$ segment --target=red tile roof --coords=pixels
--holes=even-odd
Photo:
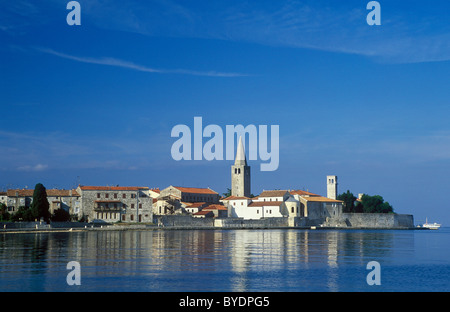
[[[267,190],[269,191],[264,191],[257,197],[281,197],[285,195],[288,191],[286,190]]]
[[[116,186],[117,187],[109,186],[80,186],[80,189],[83,190],[89,190],[108,191],[132,191],[145,190],[149,190],[149,188],[147,187],[134,187]]]
[[[248,205],[248,207],[255,207],[272,206],[279,206],[284,202],[280,201],[263,201],[261,202],[253,202]]]
[[[212,204],[202,209],[203,210],[222,210],[226,211],[228,210],[225,206],[217,204]]]
[[[46,193],[48,197],[70,197],[68,196],[78,197],[80,196],[76,190],[51,189],[46,189]],[[34,193],[34,189],[9,189],[5,194],[9,197],[16,197],[16,193],[17,191],[19,197],[32,197]],[[72,195],[70,195],[70,191],[72,191]]]
[[[292,190],[291,189],[290,194],[295,195],[305,195],[316,196],[320,196],[320,195],[312,193],[307,191],[299,190]]]
[[[302,197],[304,200],[314,202],[330,202],[339,203],[343,203],[343,201],[337,200],[332,199],[320,196],[312,196],[310,197]]]
[[[181,192],[199,194],[218,194],[218,193],[208,188],[203,188],[185,187],[180,187],[174,186],[174,188],[175,188],[181,191]]]
[[[243,196],[232,196],[234,195],[227,197],[221,200],[241,200],[250,199],[250,198]]]
[[[192,215],[206,215],[214,212],[211,211],[209,210],[204,211],[206,210],[202,210],[202,211],[197,212]]]

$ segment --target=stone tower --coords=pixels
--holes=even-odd
[[[336,199],[338,194],[337,185],[338,185],[337,180],[337,176],[333,175],[328,175],[327,178],[327,197],[331,199]]]
[[[232,185],[231,196],[241,196],[250,197],[251,192],[250,183],[250,168],[247,164],[244,147],[242,142],[242,138],[240,136],[234,165],[231,166],[231,181]]]

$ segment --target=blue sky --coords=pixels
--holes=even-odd
[[[1,1],[0,24],[0,146],[0,188],[32,187],[40,181],[47,187],[71,188],[79,182],[85,185],[141,185],[164,188],[171,184],[198,187],[210,187],[222,194],[230,184],[230,161],[173,161],[169,150],[176,139],[170,137],[171,128],[180,123],[193,128],[193,117],[201,116],[205,125],[280,125],[280,164],[277,171],[259,172],[259,161],[252,161],[252,192],[257,195],[264,189],[305,189],[326,195],[326,174],[339,175],[339,192],[379,194],[392,204],[396,212],[415,214],[416,223],[425,219],[450,224],[450,216],[447,209],[450,165],[450,29],[448,1],[380,1],[382,26],[367,26],[367,1],[116,1],[81,1],[81,26],[67,26],[67,1]]]

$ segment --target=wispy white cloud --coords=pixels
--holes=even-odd
[[[48,165],[38,163],[40,164],[33,165],[29,165],[21,166],[17,167],[17,170],[20,171],[36,171],[34,172],[43,171],[47,169],[48,169]]]
[[[118,134],[112,141],[110,136],[93,136],[73,135],[61,132],[39,132],[35,133],[27,132],[4,131],[0,130],[0,145],[4,147],[0,157],[0,171],[10,171],[37,172],[53,169],[127,169],[131,166],[135,168],[151,167],[156,163],[160,163],[160,158],[165,162],[170,156],[170,148],[167,144],[167,136],[155,133],[152,138],[145,137],[150,143],[146,143],[141,136]]]
[[[92,58],[94,57],[81,57],[59,52],[48,48],[37,47],[36,50],[44,53],[71,60],[79,62],[86,63],[118,67],[134,70],[142,72],[165,74],[179,74],[200,76],[217,77],[238,77],[249,76],[246,74],[230,72],[206,71],[199,71],[184,69],[157,69],[138,64],[131,62],[110,57]]]
[[[259,44],[312,49],[341,53],[361,55],[385,62],[404,63],[443,61],[450,60],[450,28],[447,21],[446,10],[423,10],[420,3],[405,7],[395,3],[385,7],[382,2],[382,26],[369,26],[366,22],[367,11],[366,6],[367,2],[356,1],[330,1],[298,0],[227,2],[216,2],[212,4],[207,1],[192,5],[188,2],[155,0],[146,2],[130,1],[126,6],[113,0],[106,0],[88,8],[87,13],[99,27],[139,33],[145,35],[152,35],[178,37],[205,38],[250,42],[255,42]],[[107,18],[109,23],[102,23]]]

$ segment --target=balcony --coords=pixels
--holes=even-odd
[[[117,200],[99,200],[94,202],[94,211],[101,212],[119,212],[121,209],[123,205],[121,201]]]

